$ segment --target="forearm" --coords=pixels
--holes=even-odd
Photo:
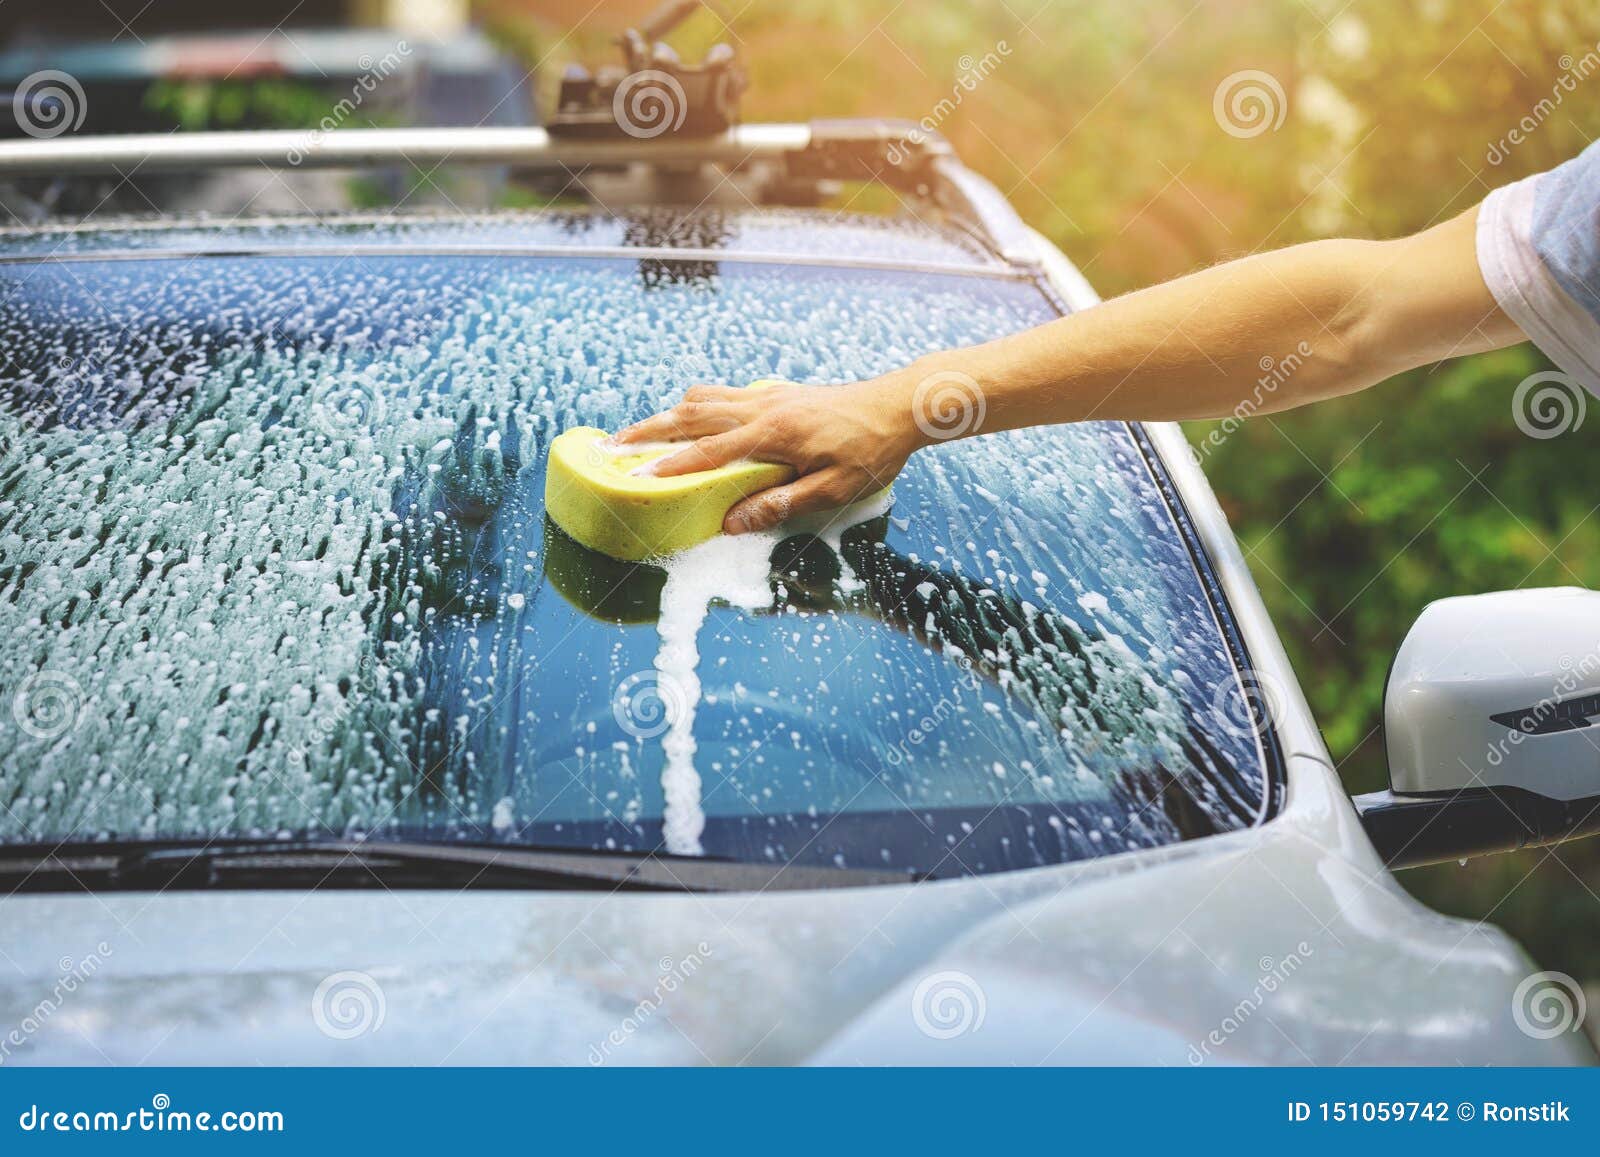
[[[693,446],[639,468],[662,477],[711,469],[743,457],[793,466],[795,480],[744,500],[730,510],[724,525],[732,533],[769,527],[793,515],[843,504],[885,486],[919,448],[954,438],[1019,427],[1095,419],[1172,420],[1270,412],[1363,388],[1415,365],[1524,340],[1495,303],[1478,270],[1475,247],[1476,209],[1412,238],[1391,242],[1331,241],[1314,243],[1227,263],[988,344],[931,355],[881,378],[831,387],[781,385],[755,392],[701,384],[688,391],[682,403],[620,432],[621,443],[692,438]]]
[[[983,421],[972,434],[1035,424],[1101,419],[1172,420],[1271,412],[1362,389],[1416,364],[1521,340],[1497,309],[1477,270],[1472,244],[1473,212],[1423,234],[1396,242],[1330,241],[1312,243],[1223,264],[985,345],[933,355],[890,377],[903,405],[924,410],[953,382],[972,383],[982,400]]]
[[[958,372],[974,380],[985,404],[984,432],[1033,424],[1102,419],[1168,420],[1225,416],[1247,401],[1260,409],[1276,409],[1337,391],[1352,375],[1350,335],[1362,313],[1358,286],[1342,251],[1362,242],[1323,242],[1232,262],[1119,298],[1078,314],[980,346],[934,355],[909,367],[907,378]],[[1280,383],[1272,372],[1276,366],[1293,371]]]

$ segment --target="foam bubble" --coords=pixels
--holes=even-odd
[[[662,561],[667,577],[662,593],[657,627],[660,641],[654,665],[661,678],[674,688],[675,713],[662,740],[665,761],[661,777],[665,801],[663,836],[668,851],[675,854],[700,855],[705,819],[701,796],[702,782],[695,765],[694,721],[703,690],[699,676],[699,633],[714,602],[752,612],[768,609],[772,605],[771,554],[780,541],[799,533],[815,534],[838,553],[843,533],[851,527],[884,514],[891,503],[887,492],[836,511],[814,513],[765,531],[738,535],[722,534]],[[857,581],[840,554],[840,568]]]

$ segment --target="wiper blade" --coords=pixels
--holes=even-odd
[[[0,845],[0,893],[70,891],[333,888],[473,888],[698,892],[800,890],[910,882],[911,875],[877,871],[747,862],[649,852],[615,852],[565,848],[362,839],[298,841],[227,841],[125,845]]]

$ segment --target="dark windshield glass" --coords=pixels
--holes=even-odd
[[[542,246],[701,249],[805,260],[807,255],[820,253],[872,260],[903,260],[992,267],[999,263],[971,237],[951,229],[938,229],[907,215],[892,218],[787,208],[743,209],[734,213],[708,208],[689,215],[675,207],[650,207],[616,213],[592,210],[480,215],[383,214],[369,218],[320,218],[312,222],[271,218],[228,221],[116,225],[86,229],[74,226],[33,228],[0,227],[0,256],[89,254],[106,251],[156,250],[187,253],[222,250],[232,252],[314,247],[379,251],[433,247],[525,248]]]
[[[849,381],[944,345],[988,339],[1053,315],[1039,289],[1020,281],[787,266],[363,254],[358,256],[91,261],[0,265],[4,457],[0,462],[0,805],[0,838],[12,841],[196,835],[327,835],[369,831],[599,848],[668,850],[957,875],[1089,857],[1250,824],[1262,809],[1264,773],[1255,733],[1238,722],[1234,668],[1185,546],[1129,429],[1104,423],[954,442],[920,454],[894,486],[892,508],[839,536],[792,536],[766,548],[757,589],[723,590],[715,559],[675,573],[703,604],[688,611],[688,654],[664,655],[663,569],[604,560],[568,540],[543,517],[544,449],[557,432],[581,423],[611,429],[661,407],[694,381]],[[695,839],[664,837],[665,777],[677,821],[691,820]]]

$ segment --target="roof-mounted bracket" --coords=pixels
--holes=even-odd
[[[926,132],[914,122],[905,120],[860,118],[815,120],[809,123],[809,140],[805,147],[787,155],[787,176],[797,180],[879,181],[906,192],[927,196],[936,177],[932,167],[937,158],[954,155],[944,137]]]

